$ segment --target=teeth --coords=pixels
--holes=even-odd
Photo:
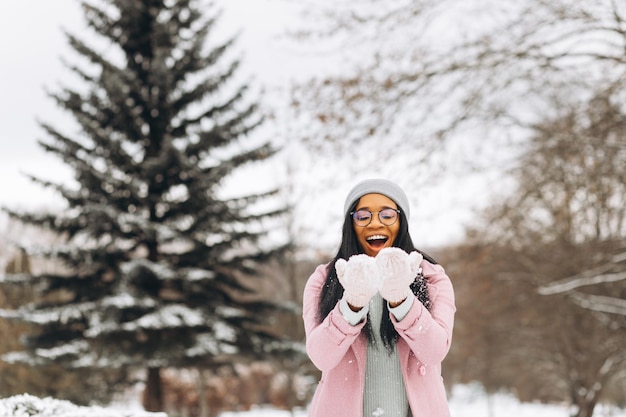
[[[375,235],[367,237],[368,242],[369,241],[373,240],[386,239],[387,237],[383,235]]]

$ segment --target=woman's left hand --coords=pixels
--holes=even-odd
[[[375,257],[381,276],[382,281],[380,291],[381,296],[390,303],[395,304],[403,301],[412,294],[410,286],[415,279],[420,269],[420,264],[424,257],[419,252],[415,251],[408,254],[402,249],[395,247],[383,248]]]

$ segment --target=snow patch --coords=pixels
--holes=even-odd
[[[22,394],[0,400],[0,416],[7,417],[167,417],[166,413],[153,413],[142,411],[135,411],[112,409],[108,409],[96,406],[87,407],[76,405],[68,401],[55,399],[48,397],[44,398],[40,398],[27,394]]]

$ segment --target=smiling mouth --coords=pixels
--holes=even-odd
[[[369,246],[375,249],[383,247],[388,240],[388,237],[383,235],[374,235],[366,238],[366,240]]]

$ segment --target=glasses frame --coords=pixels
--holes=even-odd
[[[400,217],[401,209],[385,208],[385,209],[375,212],[365,209],[361,209],[350,212],[350,216],[351,216],[354,224],[359,227],[366,227],[370,225],[374,217],[374,213],[378,215],[378,219],[380,223],[386,226],[392,226],[397,222]],[[386,224],[380,217],[380,213],[387,210],[396,211],[397,215],[394,221],[390,224]],[[357,223],[357,221],[354,216],[358,211],[365,211],[370,213],[370,217],[369,222],[363,225]]]

